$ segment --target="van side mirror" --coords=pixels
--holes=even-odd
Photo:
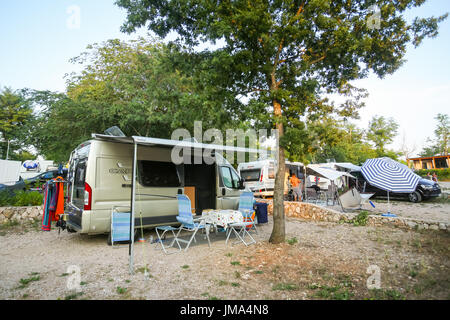
[[[225,196],[226,192],[226,189],[224,188],[222,188],[222,196]]]

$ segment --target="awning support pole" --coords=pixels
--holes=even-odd
[[[129,255],[129,268],[130,274],[134,274],[134,242],[135,212],[135,203],[136,189],[135,191],[136,185],[136,176],[137,148],[137,144],[134,140],[134,150],[132,168],[132,180],[131,203],[130,226],[130,234]]]

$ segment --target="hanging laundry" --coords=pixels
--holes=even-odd
[[[51,221],[60,221],[60,215],[64,214],[64,181],[62,177],[58,177],[47,182],[44,186],[44,204],[42,224],[42,231],[51,231]]]
[[[62,177],[58,176],[55,180],[57,181],[58,195],[57,205],[56,208],[55,213],[56,217],[56,221],[59,221],[60,217],[60,215],[64,214],[64,182],[63,184],[64,179]]]
[[[51,229],[51,222],[50,203],[52,199],[53,187],[51,183],[50,185],[48,181],[44,186],[44,205],[42,223],[42,230],[45,231],[50,231]]]

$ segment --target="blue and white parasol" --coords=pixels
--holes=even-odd
[[[32,160],[27,160],[23,163],[23,167],[25,167],[27,169],[36,169],[39,165],[40,164],[36,161]]]
[[[369,159],[362,165],[361,172],[368,183],[383,190],[387,191],[388,201],[389,203],[389,192],[404,193],[410,193],[414,192],[421,177],[414,173],[411,169],[404,165],[389,158],[386,157],[382,158]]]

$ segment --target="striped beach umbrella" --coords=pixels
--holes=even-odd
[[[24,167],[28,169],[34,169],[38,167],[39,163],[37,161],[31,160],[27,160],[23,163],[23,167]]]
[[[369,184],[389,192],[404,193],[410,193],[414,192],[421,177],[415,174],[411,169],[404,165],[389,158],[385,157],[384,158],[368,159],[363,165],[361,169],[362,174]]]
[[[410,193],[414,192],[421,177],[412,172],[412,170],[406,166],[389,158],[386,157],[382,158],[369,159],[362,165],[361,172],[368,183],[383,190],[387,191],[388,203],[388,211],[387,216],[396,216],[390,213],[390,209],[389,192],[404,193]]]

